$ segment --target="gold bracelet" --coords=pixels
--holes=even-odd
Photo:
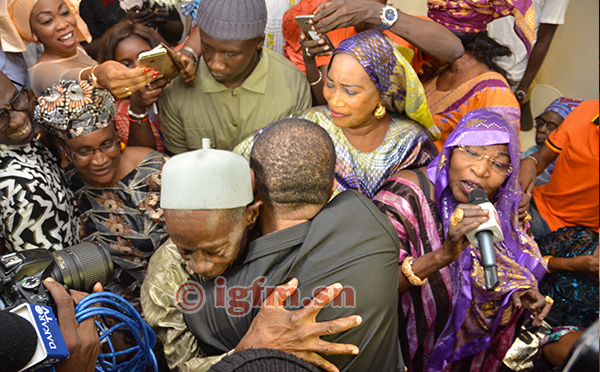
[[[95,68],[96,68],[100,65],[96,65],[91,68],[90,77],[90,78],[92,82],[93,86],[97,87],[101,87],[96,76],[94,72]]]
[[[93,67],[88,67],[84,68],[79,72],[77,80],[81,81],[82,80],[82,76],[84,72],[85,71],[91,69],[93,70]]]
[[[551,273],[551,271],[549,267],[549,262],[552,257],[553,259],[553,256],[551,255],[546,255],[542,257],[542,259],[546,265],[547,267],[547,273]]]
[[[318,69],[319,74],[319,78],[314,82],[309,83],[311,87],[312,86],[317,85],[322,79],[322,73],[320,69]]]
[[[420,286],[424,285],[427,281],[428,279],[427,278],[423,279],[421,279],[415,275],[412,269],[412,266],[414,259],[413,257],[409,256],[402,262],[401,269],[402,273],[403,273],[411,285],[416,286]]]

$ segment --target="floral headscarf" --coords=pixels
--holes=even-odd
[[[340,53],[345,53],[354,57],[365,70],[378,89],[384,106],[388,109],[400,113],[404,113],[410,118],[417,122],[426,129],[434,140],[440,137],[439,129],[434,125],[432,116],[427,103],[424,89],[415,71],[399,50],[394,47],[390,39],[379,30],[371,29],[357,34],[342,41],[334,52],[334,56]],[[329,65],[334,61],[333,56]]]
[[[95,88],[87,81],[63,80],[49,88],[38,98],[38,104],[35,110],[35,121],[53,134],[62,139],[72,139],[106,127],[112,123],[115,115],[115,107],[114,100],[109,91],[99,88]]]
[[[428,17],[443,25],[449,30],[459,32],[485,32],[488,24],[495,19],[511,15],[515,18],[514,30],[525,46],[528,54],[530,53],[536,36],[534,8],[531,0],[428,0],[427,4],[428,8]]]

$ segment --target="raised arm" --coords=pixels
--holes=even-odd
[[[398,19],[388,30],[401,37],[419,49],[436,58],[450,63],[463,55],[464,49],[460,40],[443,26],[434,22],[407,14],[398,9]],[[325,33],[338,28],[363,25],[375,27],[382,23],[380,15],[385,4],[371,0],[355,0],[350,2],[345,0],[331,0],[319,5],[315,12],[314,22],[318,32]]]
[[[538,30],[536,42],[531,52],[524,75],[519,85],[514,93],[523,92],[522,94],[517,94],[520,104],[523,104],[522,100],[527,92],[533,80],[537,74],[544,60],[558,26],[557,24],[553,24],[541,23]]]

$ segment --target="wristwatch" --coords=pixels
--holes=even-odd
[[[381,22],[382,22],[379,26],[380,29],[386,30],[388,29],[397,21],[398,17],[398,13],[397,9],[391,6],[387,5],[385,5],[382,9],[380,14]]]

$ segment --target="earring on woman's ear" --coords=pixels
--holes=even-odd
[[[34,43],[35,41],[37,44],[38,40],[38,36],[35,34],[32,34],[33,36]]]
[[[379,102],[376,107],[375,111],[374,112],[374,117],[377,119],[381,119],[385,116],[386,112],[386,110],[384,106]]]
[[[126,148],[126,144],[120,141],[120,149],[122,153]]]

